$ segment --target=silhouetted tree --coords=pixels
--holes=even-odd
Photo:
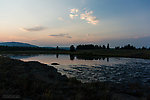
[[[99,49],[99,46],[97,45],[95,45],[95,49]]]
[[[91,44],[87,44],[89,45],[78,45],[76,49],[79,50],[80,50],[93,49],[97,48],[98,47]]]
[[[118,46],[114,48],[116,49],[116,50],[121,48]]]
[[[102,49],[102,47],[103,46],[99,45],[99,49]]]
[[[86,45],[78,45],[76,49],[77,50],[82,50],[95,49],[106,49],[106,46],[105,45],[101,46],[102,45],[97,46],[99,45],[88,44]],[[107,45],[107,49],[110,49],[109,44]]]
[[[57,45],[56,50],[59,50],[59,47]]]
[[[107,46],[103,45],[102,49],[106,49],[106,47]]]
[[[107,49],[110,49],[109,44],[107,44]]]
[[[147,48],[143,46],[142,49],[142,50],[146,50]]]
[[[121,49],[131,49],[132,50],[137,49],[135,47],[129,44],[127,46],[126,44],[123,48],[122,46]]]
[[[74,45],[71,45],[70,47],[70,51],[75,51],[75,49]]]

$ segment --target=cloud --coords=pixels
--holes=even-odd
[[[21,30],[29,32],[37,31],[41,31],[46,29],[46,27],[40,26],[34,26],[36,27],[26,28],[20,28]]]
[[[73,15],[75,14],[71,14],[69,15],[71,19],[73,19],[78,16],[77,14]]]
[[[92,24],[96,25],[99,21],[96,17],[92,15],[93,13],[93,11],[87,12],[89,11],[85,11],[85,13],[80,14],[80,19],[85,20],[89,23]]]
[[[78,13],[80,11],[78,9],[74,8],[75,9],[70,9],[70,13]]]
[[[85,8],[79,12],[79,9],[75,8],[71,9],[70,8],[70,12],[69,16],[71,19],[75,19],[74,18],[79,16],[81,20],[83,20],[88,21],[86,22],[94,25],[95,25],[99,23],[99,21],[96,16],[93,16],[93,11],[87,11]],[[83,11],[84,9],[84,13]]]
[[[53,34],[48,36],[53,37],[63,37],[67,38],[71,38],[73,37],[69,36],[69,34],[59,33],[61,34]]]
[[[70,13],[69,16],[72,20],[73,19],[78,16],[80,15],[78,15],[79,9],[73,8],[75,9],[70,9]]]
[[[58,17],[58,20],[63,21],[64,21],[64,18],[60,17]]]

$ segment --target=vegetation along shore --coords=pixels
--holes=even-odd
[[[107,46],[89,45],[78,45],[76,48],[72,45],[69,50],[62,49],[57,46],[56,48],[50,48],[34,47],[11,47],[1,46],[0,49],[0,54],[68,54],[75,55],[94,56],[111,57],[122,57],[137,58],[150,59],[150,49],[145,47],[140,48],[136,48],[133,46],[129,44],[124,46],[125,47],[119,47],[119,46],[114,48],[110,48],[108,43],[108,45]]]

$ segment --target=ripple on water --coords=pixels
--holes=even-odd
[[[149,63],[141,63],[138,61],[139,62],[134,61],[136,62],[128,62],[125,64],[117,64],[109,66],[103,65],[98,65],[98,64],[90,66],[86,65],[68,65],[74,70],[72,71],[65,70],[64,69],[65,73],[71,74],[75,77],[83,82],[101,81],[106,81],[119,82],[117,83],[123,82],[136,81],[140,82],[149,83],[150,81],[150,67]]]

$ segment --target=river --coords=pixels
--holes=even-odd
[[[109,81],[118,83],[135,82],[141,83],[148,84],[150,83],[150,60],[133,58],[129,58],[111,57],[101,57],[81,56],[70,55],[56,54],[47,54],[45,55],[42,54],[38,55],[8,55],[12,58],[19,59],[25,61],[38,61],[46,64],[51,65],[51,63],[57,63],[60,65],[52,65],[59,70],[57,71],[69,77],[75,77],[83,82],[105,81]]]

